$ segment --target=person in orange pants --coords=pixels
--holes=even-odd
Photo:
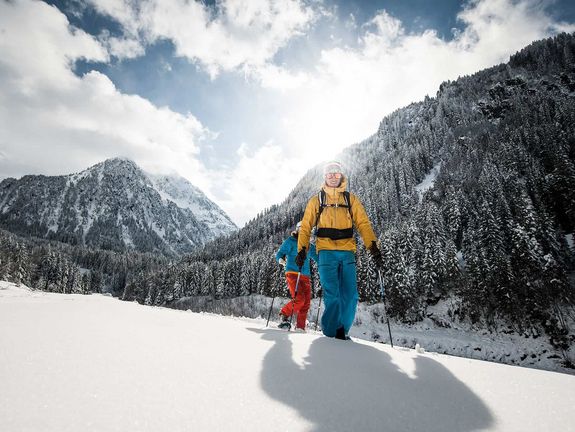
[[[315,253],[315,248],[312,243],[310,248],[310,252],[300,269],[295,263],[295,258],[297,254],[297,245],[300,223],[298,222],[295,229],[287,239],[282,244],[276,254],[276,259],[280,264],[285,265],[285,274],[288,287],[292,300],[285,304],[280,312],[281,321],[278,327],[289,330],[291,328],[290,321],[292,314],[296,315],[296,330],[305,331],[307,315],[310,307],[311,295],[310,272],[310,258],[317,261],[317,256]]]

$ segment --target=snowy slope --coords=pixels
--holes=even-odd
[[[419,202],[421,202],[425,193],[434,186],[435,181],[440,171],[441,167],[441,161],[433,166],[432,170],[425,176],[421,183],[417,184],[414,188],[417,193],[419,198]]]
[[[160,194],[165,201],[170,201],[174,203],[180,208],[190,210],[198,220],[207,226],[214,237],[229,234],[237,228],[226,213],[214,203],[208,199],[202,191],[184,178],[178,175],[156,175],[147,173],[148,178],[152,181],[154,187]]]
[[[154,176],[145,172],[131,160],[123,158],[113,158],[95,165],[79,173],[62,176],[25,176],[20,179],[6,179],[0,182],[0,226],[17,234],[41,237],[72,243],[119,251],[130,250],[178,255],[191,252],[214,238],[233,232],[236,228],[224,211],[206,197],[201,191],[186,180],[177,176]]]
[[[264,321],[229,318],[142,306],[99,295],[86,296],[43,293],[0,281],[0,430],[85,431],[347,431],[574,431],[575,376],[432,354],[423,354],[364,341],[342,342],[312,334],[294,334],[264,328]]]

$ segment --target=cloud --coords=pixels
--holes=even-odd
[[[115,55],[122,56],[122,51],[128,56],[136,56],[142,45],[150,44],[162,39],[168,39],[173,42],[178,56],[187,58],[199,64],[214,78],[221,72],[247,68],[251,70],[267,65],[278,51],[292,38],[303,33],[314,20],[316,15],[313,9],[307,6],[300,0],[224,0],[217,2],[214,8],[197,1],[179,0],[149,0],[138,2],[127,0],[90,0],[93,7],[101,13],[108,15],[121,23],[125,31],[125,41],[115,43],[132,48],[124,51],[116,49]]]
[[[258,81],[261,86],[267,89],[273,89],[282,92],[300,88],[309,80],[309,75],[305,72],[302,71],[292,72],[282,67],[271,64],[247,70],[248,76]]]
[[[21,87],[26,91],[33,92],[35,87],[47,82],[57,85],[64,84],[73,74],[70,69],[71,63],[78,59],[82,59],[97,61],[106,61],[108,57],[107,52],[90,36],[81,30],[77,29],[72,34],[67,27],[68,23],[66,17],[58,9],[39,2],[27,2],[19,3],[1,2],[0,7],[0,50],[2,54],[0,60],[6,67],[5,73],[10,73],[14,85]]]
[[[93,71],[79,78],[72,71],[73,63],[79,59],[102,61],[108,60],[106,50],[97,40],[78,29],[72,27],[58,9],[37,1],[20,1],[13,3],[0,2],[0,50],[3,54],[0,58],[0,137],[0,172],[5,176],[27,173],[60,174],[77,171],[106,158],[120,155],[130,157],[147,168],[171,167],[189,175],[199,187],[209,190],[203,166],[198,160],[199,143],[214,137],[193,115],[182,115],[164,107],[157,107],[141,96],[121,94],[106,75]]]
[[[254,217],[266,207],[285,200],[286,192],[294,188],[296,180],[302,175],[302,167],[294,160],[287,159],[284,151],[281,147],[269,142],[264,145],[251,151],[246,143],[242,144],[238,150],[239,161],[236,165],[228,170],[222,170],[218,175],[218,179],[213,179],[214,184],[219,179],[219,183],[226,186],[221,190],[222,194],[218,198],[218,203],[238,221],[246,222]]]
[[[123,60],[136,58],[145,55],[145,48],[141,42],[137,38],[129,37],[119,37],[111,36],[108,31],[104,31],[97,37],[101,44],[105,46],[110,55]]]

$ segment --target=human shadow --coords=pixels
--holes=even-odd
[[[483,429],[493,424],[494,420],[487,406],[465,385],[440,363],[424,356],[416,356],[414,377],[410,376],[395,365],[387,353],[363,344],[321,337],[312,341],[303,368],[293,360],[290,334],[272,329],[249,329],[262,335],[263,339],[273,341],[273,345],[264,358],[261,376],[261,385],[265,392],[273,398],[297,410],[300,415],[312,423],[314,432],[389,431],[463,432]]]

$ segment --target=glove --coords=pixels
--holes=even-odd
[[[281,265],[279,266],[285,267],[286,263],[286,261],[285,257],[286,256],[282,257],[278,260],[278,263]]]
[[[304,246],[298,253],[295,259],[295,262],[297,266],[301,269],[303,266],[305,262],[306,256],[306,249]]]
[[[382,270],[383,268],[383,259],[381,253],[381,252],[378,247],[376,241],[372,241],[372,243],[368,249],[375,264],[378,269]]]
[[[323,291],[322,293],[322,288],[319,288],[316,293],[316,297],[322,297]]]

